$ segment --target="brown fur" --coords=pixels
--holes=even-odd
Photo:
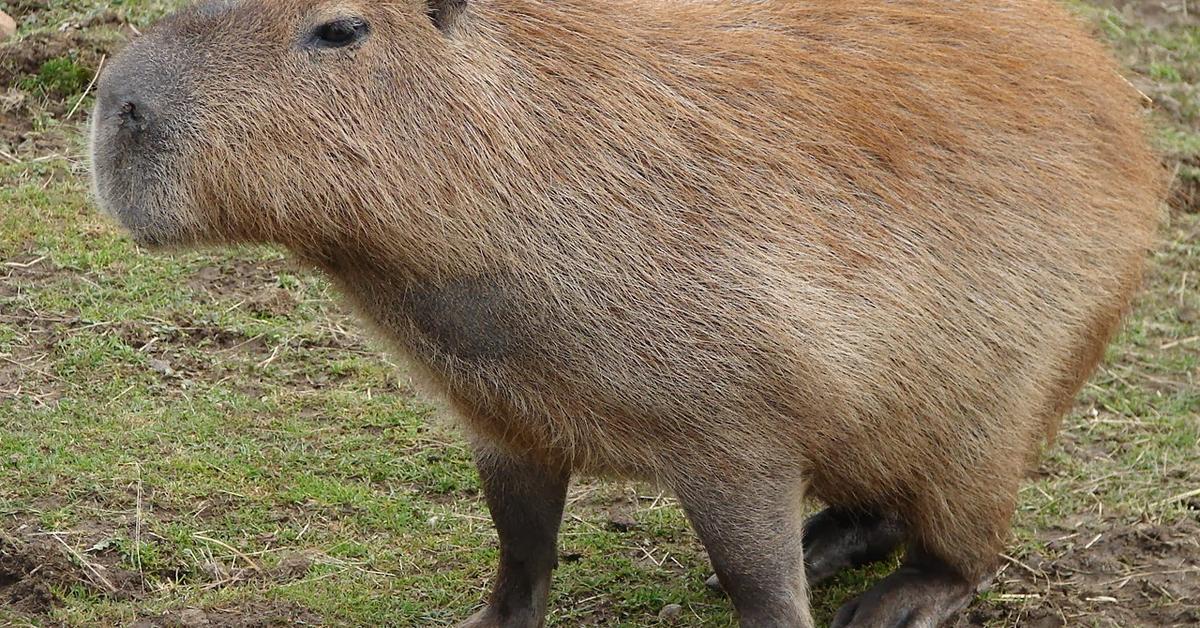
[[[139,197],[97,180],[107,206],[138,202],[171,224],[151,239],[171,243],[274,242],[327,272],[360,311],[458,412],[476,439],[584,472],[650,478],[678,487],[685,477],[732,475],[773,478],[763,492],[792,484],[831,504],[898,511],[918,545],[974,579],[990,571],[1006,537],[1019,479],[1103,353],[1135,286],[1156,225],[1162,182],[1144,136],[1135,97],[1105,53],[1058,4],[1043,0],[809,0],[805,1],[479,0],[457,8],[444,30],[430,29],[419,0],[330,4],[300,0],[249,0],[214,14],[188,13],[169,20],[126,55],[185,56],[202,48],[204,65],[184,64],[181,83],[192,100],[167,179]],[[371,19],[373,35],[360,49],[314,59],[290,47],[299,29],[333,13],[346,5]]]

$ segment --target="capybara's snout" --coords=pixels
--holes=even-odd
[[[142,244],[157,246],[179,243],[196,219],[185,214],[189,207],[182,184],[189,161],[189,146],[196,127],[192,114],[192,101],[188,90],[186,65],[181,62],[185,54],[180,45],[164,37],[148,37],[138,41],[113,59],[104,70],[97,86],[95,111],[92,120],[91,150],[93,186],[101,208],[116,219]]]

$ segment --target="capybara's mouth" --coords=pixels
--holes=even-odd
[[[161,196],[162,185],[141,173],[129,163],[137,160],[130,155],[122,154],[112,155],[116,147],[94,146],[92,160],[94,197],[101,212],[116,221],[132,238],[138,245],[148,248],[160,248],[181,240],[180,220],[174,216],[179,212],[158,208],[158,204],[150,202],[157,196]]]
[[[154,249],[162,248],[168,244],[168,240],[163,233],[159,233],[148,221],[144,210],[133,206],[125,206],[117,208],[103,209],[104,213],[115,219],[139,246]]]

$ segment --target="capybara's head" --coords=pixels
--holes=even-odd
[[[186,246],[209,243],[272,242],[311,252],[372,232],[378,223],[402,229],[406,211],[418,211],[428,174],[454,165],[435,162],[439,135],[454,115],[452,64],[445,61],[455,55],[453,35],[467,0],[238,0],[210,0],[164,19],[113,59],[100,80],[92,131],[93,184],[101,207],[128,228],[139,242],[152,246]]]

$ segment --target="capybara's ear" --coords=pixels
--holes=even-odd
[[[466,8],[469,0],[426,0],[428,7],[427,12],[436,27],[443,32],[447,32],[451,30]]]

